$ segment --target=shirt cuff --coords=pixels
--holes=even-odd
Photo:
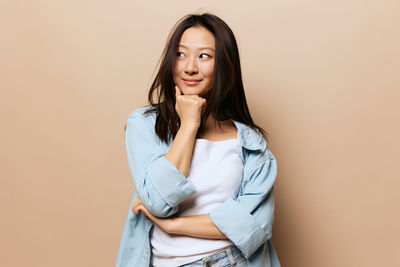
[[[163,155],[157,159],[151,164],[147,170],[148,176],[151,182],[154,186],[166,203],[172,207],[176,206],[185,199],[197,191],[192,181],[187,178],[169,161]]]
[[[244,208],[241,204],[231,198],[229,198],[222,203],[210,212],[209,215],[211,220],[223,234],[234,243],[234,245],[240,249],[243,255],[247,259],[256,251],[259,246],[267,240],[267,236],[265,232],[248,210]]]

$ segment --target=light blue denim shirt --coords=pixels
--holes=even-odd
[[[189,176],[185,177],[177,168],[164,157],[172,145],[172,141],[167,144],[163,143],[156,134],[154,128],[156,115],[154,113],[143,115],[143,112],[152,106],[146,106],[135,109],[128,117],[125,139],[128,163],[136,189],[132,199],[122,233],[115,267],[146,267],[150,266],[151,251],[149,234],[154,222],[141,213],[134,215],[131,208],[134,201],[139,196],[149,212],[158,217],[169,217],[178,211],[179,204],[188,197],[197,191]],[[242,148],[243,175],[238,194],[236,199],[229,198],[209,212],[210,219],[220,231],[238,247],[246,258],[249,266],[258,267],[279,267],[280,263],[271,241],[272,229],[274,218],[274,184],[277,173],[277,166],[276,159],[268,148],[265,140],[260,133],[237,121],[232,120],[237,128],[237,137]]]

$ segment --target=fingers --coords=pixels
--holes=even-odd
[[[137,197],[133,204],[132,205],[132,212],[133,210],[134,214],[138,214],[134,212],[136,211],[134,210],[138,211],[137,210],[140,205],[144,205],[143,204],[140,198],[140,197]]]
[[[146,208],[143,204],[139,204],[134,210],[133,208],[133,212],[135,215],[139,213],[139,212],[143,212],[141,213],[143,214],[147,217],[151,218],[152,217],[148,210]]]
[[[140,198],[141,197],[137,197],[132,206],[132,211],[135,215],[139,213],[140,211],[146,216],[148,216],[148,211],[146,207],[144,205]]]
[[[141,211],[143,212],[144,206],[143,208],[143,204],[140,204],[136,205],[136,207],[133,207],[132,210],[134,214],[138,214],[140,210]]]

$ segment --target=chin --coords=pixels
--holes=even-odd
[[[196,88],[184,87],[185,88],[181,89],[182,94],[187,95],[204,95],[205,93],[205,91],[203,90],[197,90]]]

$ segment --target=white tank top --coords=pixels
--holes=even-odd
[[[207,214],[213,209],[228,198],[236,199],[242,177],[243,164],[240,157],[241,149],[238,139],[229,139],[215,142],[204,139],[196,139],[193,151],[191,163],[187,179],[191,180],[195,186],[197,192],[192,195],[180,203],[177,217],[194,215]],[[198,260],[211,254],[217,250],[224,248],[233,244],[229,239],[211,239],[199,238],[181,235],[169,234],[160,229],[155,223],[150,233],[150,239],[152,250],[152,264],[157,267],[173,267],[189,263]]]

